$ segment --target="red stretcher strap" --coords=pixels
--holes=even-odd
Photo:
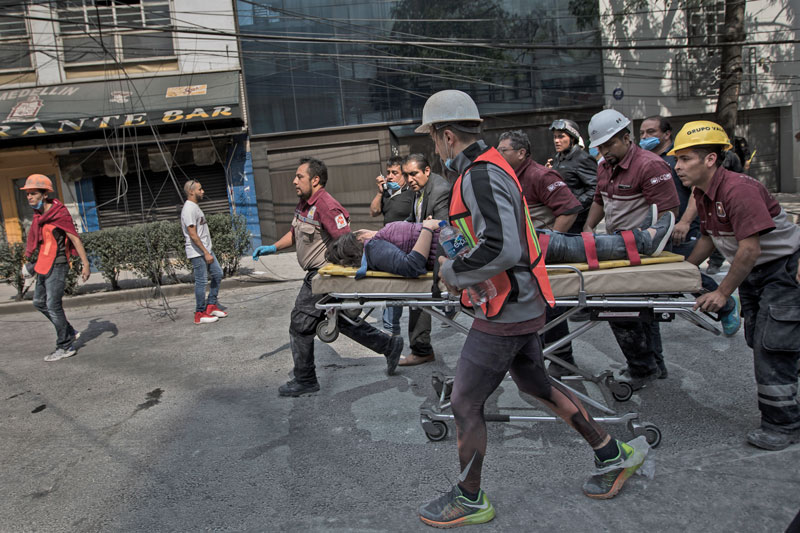
[[[599,269],[599,265],[596,248],[594,234],[590,232],[582,232],[581,236],[583,240],[586,258],[589,270],[595,270]]]
[[[636,246],[635,239],[632,231],[628,230],[625,230],[620,232],[625,244],[626,249],[631,266],[636,266],[641,265],[641,259]]]

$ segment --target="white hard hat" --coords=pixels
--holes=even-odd
[[[624,129],[628,128],[630,124],[630,120],[616,110],[610,109],[605,109],[592,117],[589,124],[590,148],[596,147],[604,143],[617,133]]]
[[[429,97],[424,106],[422,117],[422,125],[415,129],[415,133],[429,133],[431,125],[439,123],[450,123],[466,121],[482,122],[476,105],[470,96],[459,90],[442,90]]]

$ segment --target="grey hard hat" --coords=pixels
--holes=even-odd
[[[581,138],[578,125],[574,121],[567,119],[555,119],[551,124],[549,129],[563,131],[572,137],[577,141]]]
[[[616,110],[610,109],[605,109],[592,117],[589,124],[590,148],[596,147],[604,143],[617,133],[624,129],[628,128],[630,124],[630,120]]]
[[[442,90],[429,97],[424,106],[422,117],[422,125],[415,129],[415,133],[430,133],[431,125],[442,123],[468,122],[473,121],[479,124],[483,121],[480,117],[477,106],[469,95],[461,91],[455,90]]]

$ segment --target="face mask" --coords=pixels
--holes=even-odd
[[[33,207],[34,210],[41,210],[43,206],[43,199],[40,199],[38,203],[38,204]]]
[[[453,172],[457,172],[455,168],[452,167],[452,162],[454,161],[450,158],[447,158],[445,162],[444,163],[445,168],[450,171]]]
[[[592,157],[596,158],[599,154],[599,149],[596,147],[593,147],[589,148],[589,153]]]
[[[394,182],[386,182],[386,186],[387,190],[391,191],[395,191],[400,189],[400,185],[398,183]]]
[[[660,139],[656,137],[651,137],[640,140],[639,145],[642,149],[646,150],[651,151],[657,147],[660,143]]]

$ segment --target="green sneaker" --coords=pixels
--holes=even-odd
[[[644,456],[639,460],[631,465],[628,459],[632,457],[634,453],[634,449],[626,443],[616,440],[621,453],[616,458],[603,462],[600,461],[595,458],[595,465],[599,472],[591,477],[586,482],[583,487],[584,494],[591,498],[600,499],[609,499],[614,497],[621,489],[626,480],[637,471],[644,461]],[[618,464],[621,468],[615,468],[607,469]]]
[[[470,501],[462,492],[456,484],[451,491],[428,503],[419,507],[419,518],[427,525],[438,528],[452,528],[467,525],[479,524],[491,521],[495,515],[495,511],[484,491],[480,490],[477,501]]]

